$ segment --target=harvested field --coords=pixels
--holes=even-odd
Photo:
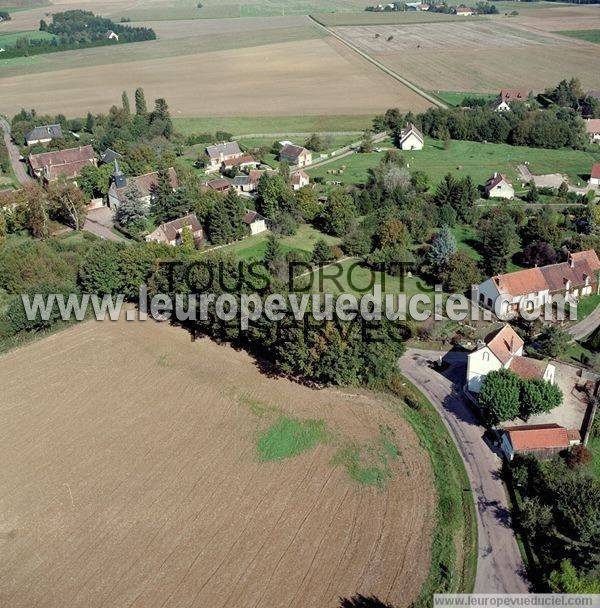
[[[578,77],[586,88],[600,88],[600,72],[588,69],[591,62],[600,61],[600,50],[596,45],[541,31],[519,26],[516,22],[511,27],[494,19],[483,22],[440,24],[418,24],[410,26],[342,27],[334,30],[413,83],[429,90],[493,92],[503,87],[529,87],[535,90],[542,90],[564,78]]]
[[[41,113],[64,113],[69,116],[84,115],[88,111],[103,111],[119,100],[123,90],[143,85],[148,99],[163,97],[167,98],[173,116],[271,116],[280,115],[375,114],[393,106],[406,110],[422,110],[429,106],[424,99],[389,77],[335,39],[324,38],[180,56],[121,62],[118,66],[108,65],[84,66],[41,73],[32,79],[30,73],[1,79],[3,112],[13,114],[23,107],[34,107]],[[64,62],[70,54],[79,62],[83,53],[59,53]],[[131,51],[125,48],[122,52],[124,56]],[[123,47],[135,47],[132,43]]]
[[[383,601],[405,605],[416,597],[428,571],[434,500],[429,460],[405,420],[372,393],[351,394],[336,390],[316,391],[284,380],[264,377],[247,354],[204,340],[191,342],[187,333],[163,323],[87,323],[70,329],[0,358],[2,427],[0,489],[2,501],[0,591],[3,604],[12,608],[208,607],[235,606],[334,608],[337,598],[358,592],[377,594]],[[386,450],[392,440],[396,455],[387,484],[379,487],[361,483],[347,472],[336,446],[347,446],[341,453],[376,444],[384,428]],[[272,460],[292,453],[285,443],[299,431],[304,434],[294,457]]]
[[[536,8],[530,11],[527,11],[515,19],[518,24],[550,32],[561,30],[591,29],[600,27],[600,7],[591,5],[587,6],[559,6],[552,8]]]

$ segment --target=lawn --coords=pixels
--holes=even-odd
[[[457,107],[461,106],[465,97],[477,98],[478,99],[483,99],[490,102],[494,100],[497,96],[496,94],[492,94],[469,92],[438,91],[430,91],[430,93],[434,95],[446,103],[451,106]]]
[[[572,30],[556,31],[552,33],[554,33],[598,44],[600,44],[600,29],[592,29],[588,30]]]
[[[495,171],[506,173],[510,179],[517,181],[517,166],[528,161],[530,169],[535,175],[559,171],[566,174],[574,184],[587,180],[592,163],[600,161],[600,152],[588,152],[569,149],[552,150],[496,144],[465,141],[452,141],[448,150],[442,141],[426,138],[425,148],[420,151],[407,151],[401,152],[411,171],[420,170],[428,174],[432,185],[437,184],[447,172],[459,177],[471,176],[477,185],[483,185]],[[364,183],[367,179],[369,169],[377,165],[384,153],[372,153],[370,154],[358,154],[335,161],[309,172],[312,178],[319,177],[329,180],[340,181],[345,184],[355,184]],[[342,174],[329,174],[331,170],[338,171],[343,166],[347,167]]]
[[[593,458],[590,469],[597,479],[600,480],[600,436],[589,439],[587,448],[592,452]]]
[[[288,135],[293,133],[334,132],[362,131],[371,126],[373,115],[320,115],[307,115],[305,116],[258,116],[222,117],[174,118],[175,130],[185,135],[208,133],[223,131],[230,133],[237,137],[244,135],[249,136],[269,135],[274,137]]]
[[[296,251],[309,252],[313,251],[315,243],[321,239],[332,245],[338,244],[341,239],[324,234],[312,226],[307,224],[302,224],[295,235],[284,237],[280,240],[281,246],[284,252]],[[241,240],[221,248],[218,250],[224,252],[233,252],[240,260],[261,259],[266,251],[268,236],[272,233],[268,232],[263,233]]]
[[[577,307],[577,321],[581,321],[588,316],[597,308],[600,303],[600,295],[589,295],[591,296],[584,297],[579,300]]]
[[[248,148],[253,148],[265,146],[270,148],[275,141],[289,140],[298,145],[304,145],[308,135],[287,134],[287,135],[279,136],[275,138],[271,137],[243,137],[238,139],[239,143]],[[357,131],[355,134],[328,136],[326,149],[318,153],[313,151],[313,159],[317,159],[321,153],[327,154],[361,140],[361,132]]]
[[[0,33],[0,47],[9,47],[14,46],[17,41],[22,38],[27,38],[31,40],[51,40],[55,38],[53,34],[36,30],[27,30],[29,31],[24,31]]]

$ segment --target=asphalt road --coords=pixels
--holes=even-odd
[[[580,340],[591,334],[600,324],[600,305],[594,311],[581,321],[570,327],[567,330],[574,340]]]
[[[0,117],[0,128],[3,132],[4,139],[15,175],[20,184],[24,185],[33,181],[27,172],[26,164],[20,161],[20,153],[18,147],[13,143],[10,135],[11,131],[9,123],[4,118]]]
[[[474,592],[479,593],[528,593],[529,589],[524,566],[511,525],[511,520],[506,493],[499,475],[502,460],[483,439],[484,430],[462,393],[466,364],[466,353],[427,351],[409,348],[398,364],[404,375],[420,389],[438,410],[451,433],[462,456],[473,491],[477,509],[478,529],[478,551],[477,572]],[[438,360],[442,355],[449,366],[442,374],[431,368],[431,362]]]

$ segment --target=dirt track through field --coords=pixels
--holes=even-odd
[[[0,460],[0,605],[15,608],[204,607],[334,608],[338,597],[360,592],[377,594],[383,600],[403,606],[415,598],[428,571],[434,501],[428,457],[403,419],[373,394],[312,389],[262,375],[248,355],[203,339],[192,344],[187,333],[162,323],[90,323],[70,329],[0,358]],[[334,447],[327,444],[281,462],[258,462],[255,438],[276,413],[324,420],[336,436],[361,443],[373,441],[383,424],[393,429],[401,456],[392,464],[394,476],[383,490],[351,481],[344,467],[331,465]]]

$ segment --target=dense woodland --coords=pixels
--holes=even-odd
[[[42,19],[39,30],[54,35],[49,38],[31,38],[25,35],[17,39],[14,46],[8,46],[3,53],[3,59],[15,57],[86,48],[98,46],[120,44],[156,39],[156,34],[151,28],[141,27],[136,27],[114,22],[109,19],[98,16],[89,11],[76,10],[52,14],[52,22],[48,23]],[[108,39],[108,32],[114,32],[119,38]]]

